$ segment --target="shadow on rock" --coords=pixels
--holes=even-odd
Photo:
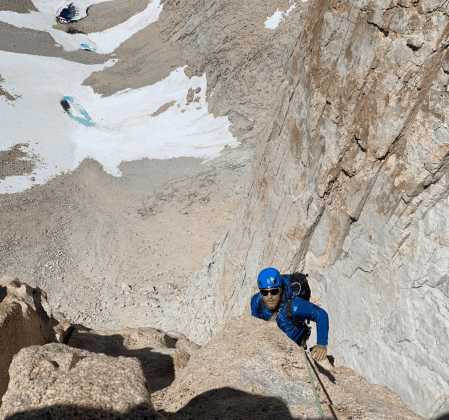
[[[257,420],[286,420],[293,419],[287,405],[280,398],[265,396],[251,394],[231,388],[224,388],[208,391],[195,397],[184,407],[177,412],[172,414],[165,413],[168,419],[173,420],[192,420],[196,419],[209,420],[215,419],[226,420],[244,420],[248,419]]]
[[[444,414],[435,419],[436,420],[449,420],[449,413],[445,413],[447,414]]]
[[[37,287],[32,290],[32,296],[35,308],[37,313],[39,317],[46,325],[50,322],[50,318],[47,313],[43,306],[43,297],[46,301],[47,297],[46,293],[42,290]]]
[[[91,409],[68,405],[57,405],[30,412],[17,413],[4,420],[35,420],[48,418],[53,420],[82,418],[87,419],[137,419],[158,420],[164,418],[171,420],[195,420],[199,419],[206,420],[218,419],[223,420],[294,420],[286,404],[278,398],[251,394],[231,388],[222,388],[206,392],[196,397],[176,413],[163,413],[165,417],[160,417],[146,403],[134,407],[125,412],[119,413],[105,410]]]
[[[129,349],[124,344],[124,338],[121,334],[101,335],[96,334],[84,327],[77,324],[75,333],[70,338],[67,344],[72,347],[86,350],[95,353],[102,353],[108,356],[117,357],[135,357],[141,362],[142,368],[148,384],[149,392],[152,393],[167,387],[175,380],[175,369],[172,356],[155,352],[152,347],[147,347],[136,349]],[[87,334],[76,334],[82,329],[89,333]]]
[[[7,294],[7,288],[3,286],[0,286],[0,303],[6,298]]]

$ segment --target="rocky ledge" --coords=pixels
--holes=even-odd
[[[70,325],[60,313],[56,321],[42,291],[28,286],[15,279],[4,277],[1,281],[0,313],[5,315],[0,318],[0,349],[1,359],[0,372],[5,390],[0,408],[0,419],[68,419],[72,418],[111,419],[169,419],[173,420],[202,419],[318,419],[318,411],[307,368],[309,362],[326,419],[382,419],[409,420],[420,419],[404,405],[398,396],[386,388],[369,384],[350,369],[331,364],[332,357],[321,364],[313,363],[310,358],[273,323],[268,323],[247,315],[232,319],[207,345],[201,348],[176,332],[165,333],[152,328],[140,328],[121,330],[92,330],[80,325]]]

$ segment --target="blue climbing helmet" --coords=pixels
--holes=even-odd
[[[282,287],[283,284],[280,273],[277,269],[273,268],[266,268],[261,271],[258,276],[258,280],[257,282],[259,289],[271,288],[276,287]]]

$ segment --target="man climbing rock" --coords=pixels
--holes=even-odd
[[[286,275],[282,276],[279,271],[273,268],[265,268],[259,274],[257,283],[261,293],[256,293],[251,300],[251,305],[252,315],[258,318],[268,321],[276,321],[280,329],[286,333],[289,338],[301,345],[304,337],[308,333],[308,328],[304,321],[310,320],[316,323],[317,327],[317,344],[312,350],[311,355],[317,362],[325,359],[327,355],[328,333],[329,326],[328,321],[328,315],[326,311],[310,302],[294,294],[290,280],[290,276]]]

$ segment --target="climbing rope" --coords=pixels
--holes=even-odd
[[[315,397],[316,403],[318,407],[319,413],[321,419],[325,419],[323,411],[320,402],[313,379],[309,365],[307,356],[304,347],[301,347],[303,352],[308,372],[312,387]]]

